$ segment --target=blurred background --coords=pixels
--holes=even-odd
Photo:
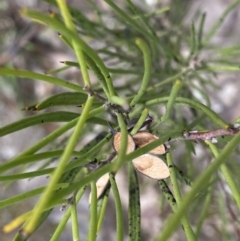
[[[47,2],[38,0],[9,0],[0,2],[0,66],[27,70],[40,73],[45,73],[52,69],[62,67],[61,61],[75,58],[74,53],[60,41],[57,34],[48,28],[31,22],[27,19],[21,17],[19,10],[24,7],[31,8],[43,12],[56,11]],[[22,111],[24,107],[34,104],[60,91],[61,88],[39,81],[26,80],[22,78],[6,77],[0,76],[0,127],[1,127],[34,113]],[[135,1],[138,7],[147,12],[151,12],[160,7],[168,6],[175,11],[175,15],[171,16],[173,22],[181,19],[182,28],[189,29],[196,14],[200,12],[206,12],[206,21],[204,32],[208,31],[226,8],[233,0],[205,0],[197,1],[191,0],[177,1],[165,0],[161,1],[153,0]],[[239,98],[240,86],[238,73],[223,73],[215,76],[214,82],[219,87],[218,91],[209,90],[209,95],[213,109],[226,121],[231,122],[240,115],[240,103]],[[143,183],[141,193],[142,215],[142,240],[152,240],[162,226],[164,219],[169,213],[169,209],[159,215],[159,190],[151,180],[141,179]],[[22,151],[54,130],[60,124],[46,124],[25,129],[0,139],[0,162],[4,162]],[[216,36],[211,40],[213,45],[228,46],[240,43],[240,6],[231,12],[222,25]],[[48,182],[48,178],[44,176],[37,179],[23,181],[15,183],[6,189],[6,185],[0,184],[0,196],[1,200],[31,189],[37,186],[41,186]],[[0,223],[1,227],[19,215],[33,207],[38,197],[36,197],[14,206],[1,210]],[[64,214],[56,208],[47,221],[41,227],[34,236],[28,240],[45,241],[49,239],[58,221]],[[103,230],[97,240],[114,240],[115,219],[114,212],[114,204],[110,199]],[[204,225],[204,233],[199,240],[223,240],[218,234],[219,223],[216,216],[212,215]],[[80,230],[82,236],[86,235],[88,230],[88,195],[86,194],[78,205],[80,219]],[[60,77],[68,81],[82,85],[80,73],[75,67],[61,73]],[[127,209],[128,197],[124,190],[128,187],[123,175],[119,174],[117,178],[124,207],[125,217],[127,223]],[[94,17],[91,5],[86,1],[66,1],[71,5],[85,13],[89,18]],[[70,224],[59,241],[65,241],[72,240]],[[16,232],[5,234],[0,230],[1,241],[10,241]],[[109,6],[102,0],[92,1],[105,11],[110,11]],[[171,240],[176,241],[186,240],[180,230],[180,235],[171,237]],[[114,1],[118,6],[125,7],[124,1]],[[89,40],[96,48],[99,43]],[[111,17],[105,19],[111,24]],[[178,9],[174,9],[174,4],[178,4]],[[209,52],[205,51],[206,57]]]

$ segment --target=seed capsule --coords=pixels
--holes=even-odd
[[[122,136],[121,132],[116,132],[116,133],[113,138],[113,146],[116,152],[119,152],[121,146]],[[127,147],[126,154],[128,154],[134,151],[135,149],[135,144],[132,137],[129,134],[127,140],[128,142]]]
[[[103,193],[107,187],[109,183],[109,173],[107,173],[105,174],[97,180],[96,184],[97,192],[97,199],[99,199],[99,198]],[[91,194],[90,192],[89,199],[89,204],[91,204]]]
[[[157,157],[150,154],[145,154],[141,156],[140,156],[132,161],[133,164],[135,169],[141,173],[153,179],[159,180],[167,178],[170,176],[169,168],[168,167],[163,160]]]
[[[137,147],[142,147],[160,138],[148,132],[138,132],[133,136],[133,140],[135,143]],[[157,155],[161,155],[166,153],[166,149],[164,145],[162,144],[160,145],[149,152],[149,153]]]

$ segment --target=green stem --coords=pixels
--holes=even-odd
[[[201,51],[200,50],[202,47],[202,43],[203,29],[205,21],[206,15],[206,13],[203,13],[201,19],[198,32],[197,41],[197,51]]]
[[[170,151],[168,154],[167,152],[167,162],[170,169],[170,177],[173,189],[173,193],[176,200],[177,206],[180,206],[182,202],[182,200],[180,190],[178,185],[177,178],[175,171],[174,166],[171,155]],[[188,219],[186,214],[182,217],[181,221],[184,231],[188,241],[196,241],[197,239],[191,227]],[[176,210],[177,209],[173,210],[176,211]]]
[[[117,115],[118,121],[121,131],[121,144],[120,149],[118,153],[118,157],[117,161],[115,161],[113,170],[111,171],[115,174],[125,161],[126,153],[128,142],[128,133],[126,125],[123,118],[122,114],[118,113]]]
[[[39,176],[45,175],[51,173],[56,169],[54,168],[49,168],[45,169],[36,171],[29,172],[17,174],[12,175],[0,176],[0,180],[1,182],[17,180],[29,178],[33,178]]]
[[[17,167],[17,166],[30,163],[35,162],[49,158],[51,158],[60,156],[63,152],[63,150],[59,150],[57,151],[53,151],[41,153],[33,155],[26,155],[28,156],[19,157],[13,161],[9,161],[0,165],[0,173],[2,173],[10,169]],[[72,152],[73,156],[79,156],[79,152]]]
[[[73,112],[57,111],[59,112],[51,112],[35,115],[28,117],[25,118],[0,128],[0,137],[13,133],[31,126],[38,125],[43,123],[56,122],[68,122],[78,117],[78,114]]]
[[[236,7],[240,2],[239,0],[232,2],[223,13],[217,21],[210,30],[207,34],[203,43],[203,46],[206,46],[222,24],[225,19],[229,13],[230,12],[235,8],[236,8]]]
[[[151,63],[150,52],[149,48],[146,43],[142,40],[138,38],[135,42],[136,42],[136,44],[141,50],[143,54],[144,60],[144,74],[142,83],[139,90],[138,89],[138,93],[131,102],[130,105],[131,107],[135,106],[144,94],[148,86],[150,80],[151,74]]]
[[[34,162],[48,158],[58,157],[61,156],[64,150],[57,150],[59,151],[54,151],[41,153],[32,155],[20,155],[17,157],[8,162],[4,163],[0,166],[0,173],[4,172],[10,169],[18,166],[21,165]],[[77,166],[83,165],[89,162],[89,158],[101,148],[104,144],[108,142],[111,137],[111,133],[106,136],[89,150],[85,153],[84,154],[82,150],[78,152],[74,151],[72,152],[72,156],[78,157],[74,162],[70,162],[66,167],[66,171],[76,167]]]
[[[128,218],[129,224],[128,222],[129,228],[129,241],[135,241],[140,240],[141,230],[141,217],[140,202],[139,185],[138,181],[137,174],[131,162],[129,162],[128,165],[128,170],[129,190],[129,201]]]
[[[123,241],[124,239],[124,233],[123,216],[123,212],[122,208],[121,201],[118,190],[115,180],[114,176],[111,172],[109,175],[109,176],[112,189],[114,197],[116,213],[116,241]]]
[[[73,241],[80,241],[79,230],[79,226],[77,213],[77,209],[75,197],[71,207],[71,213],[72,229],[72,233]]]
[[[192,189],[184,198],[178,210],[174,215],[170,217],[166,224],[159,241],[165,241],[169,239],[171,235],[179,224],[179,221],[183,216],[185,214],[191,203],[202,188],[204,186],[208,183],[211,177],[222,164],[226,161],[227,161],[229,156],[239,144],[240,140],[240,133],[236,134],[232,139],[222,151],[218,157],[213,160],[213,161],[200,175],[193,184]]]
[[[90,222],[88,236],[88,241],[94,241],[96,240],[97,228],[97,195],[97,191],[96,184],[95,182],[91,182],[91,207],[90,214],[91,214],[90,218]]]
[[[156,34],[153,27],[148,23],[146,14],[142,14],[135,5],[136,4],[133,4],[131,0],[126,0],[132,10],[136,16],[132,17],[132,19],[136,20],[141,21],[141,25],[143,24],[146,30],[150,33],[151,33],[151,35],[156,37]]]
[[[40,194],[44,191],[46,187],[45,186],[43,187],[37,188],[33,190],[23,193],[20,194],[9,198],[8,199],[0,200],[0,209],[2,209],[3,208],[24,200]],[[55,188],[55,190],[56,190],[67,187],[69,185],[67,184],[57,184]]]
[[[77,181],[73,183],[67,188],[60,190],[59,191],[53,198],[53,200],[57,200],[60,199],[65,196],[70,194],[75,191],[83,187],[93,181],[98,179],[106,173],[110,172],[112,170],[115,163],[110,163],[112,164],[107,164],[100,168],[95,171],[92,172],[84,177],[79,181]]]
[[[74,191],[78,189],[83,187],[83,186],[88,184],[92,181],[97,179],[104,175],[106,173],[117,170],[116,167],[116,162],[112,162],[112,163],[106,165],[89,174],[83,178],[79,181],[72,183],[69,187],[59,191],[53,198],[57,200],[65,196],[70,194]],[[138,149],[130,154],[126,155],[123,161],[126,162],[132,160],[137,157],[144,154],[149,152],[151,150],[164,143],[170,138],[169,134],[168,134],[161,136],[161,139],[157,139],[157,140],[143,147]],[[179,136],[179,132],[175,132],[177,133],[171,133],[171,137],[175,138]],[[121,161],[120,165],[124,164]]]
[[[84,57],[86,61],[88,68],[93,71],[102,86],[103,89],[105,93],[108,98],[110,97],[108,91],[108,90],[104,77],[102,73],[96,64],[88,55],[84,54]],[[73,66],[79,68],[79,64],[77,62],[67,61],[63,61],[62,63],[66,64],[68,67]],[[66,43],[68,44],[67,40],[65,36],[61,35],[61,39]],[[72,46],[70,45],[68,46],[72,48]],[[110,71],[108,67],[109,73]]]
[[[167,120],[168,119],[169,119],[171,113],[173,108],[174,103],[176,99],[178,93],[182,85],[181,81],[179,80],[177,80],[173,86],[172,90],[171,91],[170,96],[169,96],[166,108],[166,111],[164,115],[161,119],[161,122],[163,122]]]
[[[71,215],[71,208],[68,208],[68,209],[65,213],[64,217],[63,217],[58,225],[57,229],[56,229],[51,238],[50,241],[58,241],[60,236],[64,229]],[[78,203],[85,191],[85,188],[83,188],[79,190],[76,196],[76,203]]]
[[[190,51],[189,55],[188,60],[193,56],[196,51],[196,36],[194,23],[192,21],[191,28],[191,40],[190,44],[191,48],[190,46]]]
[[[23,232],[26,236],[30,235],[34,231],[40,217],[45,207],[50,200],[55,186],[63,173],[66,165],[79,138],[79,136],[87,119],[87,117],[94,99],[94,97],[90,96],[87,100],[86,104],[83,110],[82,114],[78,120],[74,131],[70,138],[69,143],[68,143],[64,152],[60,159],[59,164],[54,173],[50,182],[38,203],[35,208],[32,216],[27,222],[25,227],[23,228]]]
[[[201,231],[202,225],[203,223],[206,219],[209,213],[209,210],[211,210],[211,206],[210,208],[211,203],[213,188],[213,186],[209,186],[203,207],[202,207],[200,215],[198,219],[198,221],[196,227],[196,236],[198,237]]]
[[[110,184],[109,186],[104,192],[103,200],[101,200],[102,201],[101,208],[100,212],[99,213],[98,219],[97,230],[97,234],[98,234],[100,230],[105,216],[107,205],[109,192],[110,190]],[[99,203],[100,200],[99,200],[98,200]]]
[[[53,77],[36,73],[28,71],[16,69],[2,68],[0,68],[0,75],[8,75],[18,77],[28,78],[30,80],[35,80],[35,79],[43,81],[56,85],[64,87],[70,89],[83,93],[85,93],[82,89],[82,87],[76,85],[66,81]]]
[[[54,131],[36,144],[31,147],[23,152],[19,155],[11,159],[9,162],[14,162],[18,160],[18,158],[22,158],[23,156],[32,154],[39,150],[48,144],[61,135],[70,129],[75,126],[79,119],[80,118],[77,118],[69,122],[65,125],[61,127]],[[104,106],[102,106],[93,110],[89,113],[88,118],[90,118],[95,115],[100,113],[103,112],[104,108]],[[1,169],[0,172],[2,171]]]
[[[84,83],[85,83],[85,86],[91,86],[90,81],[84,56],[83,52],[81,48],[77,43],[75,39],[72,39],[72,44],[73,48],[78,60],[82,74]],[[62,0],[57,0],[57,3],[61,12],[62,15],[65,22],[66,27],[75,34],[77,34],[77,32],[71,18],[66,2]]]
[[[222,164],[220,167],[220,169],[227,183],[228,184],[231,191],[239,209],[240,209],[240,195],[239,188],[232,177],[232,175],[228,168],[225,164]],[[206,140],[207,146],[208,144],[213,154],[216,159],[219,155],[219,152],[216,146],[210,142]]]
[[[169,83],[170,83],[181,77],[182,77],[188,73],[189,71],[190,73],[190,69],[189,68],[185,68],[187,69],[184,69],[178,73],[158,83],[150,87],[146,90],[146,92],[157,91],[155,90],[160,88],[159,87],[166,85]]]
[[[175,199],[171,191],[168,186],[164,180],[160,180],[159,179],[158,184],[165,197],[168,201],[169,204],[174,212],[178,211],[177,210],[176,200]]]
[[[142,112],[140,117],[139,119],[135,125],[131,132],[131,135],[133,135],[137,133],[143,124],[147,117],[149,113],[149,110],[145,108]]]
[[[135,20],[134,20],[127,14],[118,7],[113,1],[109,0],[103,0],[113,9],[114,9],[117,14],[125,21],[131,25],[137,30],[145,36],[146,36],[150,39],[154,41],[159,47],[164,55],[167,55],[167,51],[165,50],[161,44],[161,42],[158,38],[154,36],[143,28],[137,24]]]
[[[230,126],[214,112],[209,108],[203,104],[202,104],[199,102],[189,99],[181,97],[176,97],[176,102],[180,104],[183,104],[188,105],[196,109],[198,109],[205,113],[209,118],[211,118],[213,122],[219,125],[224,128],[228,128]],[[166,102],[168,101],[170,97],[159,97],[161,98],[154,99],[146,102],[146,106],[149,106],[161,103]]]
[[[108,87],[110,95],[112,96],[116,95],[114,87],[108,70],[101,59],[94,50],[87,45],[79,36],[71,31],[67,28],[59,21],[48,16],[35,11],[34,11],[23,9],[22,14],[40,22],[50,26],[57,31],[63,34],[69,39],[74,40],[75,42],[84,53],[88,55],[97,65],[101,71],[104,77]]]

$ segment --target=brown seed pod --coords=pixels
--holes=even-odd
[[[97,180],[96,184],[97,192],[97,198],[98,200],[101,195],[102,195],[109,183],[109,173],[107,173],[105,174]],[[91,194],[90,192],[89,199],[89,204],[91,204]]]
[[[133,139],[137,147],[142,147],[160,138],[148,132],[137,132],[133,137]],[[166,153],[166,149],[164,145],[162,144],[160,145],[149,152],[150,153],[157,155],[161,155]]]
[[[170,174],[168,166],[167,166],[163,160],[153,155],[149,154],[145,154],[141,156],[140,156],[132,161],[133,164],[135,169],[141,173],[151,178],[158,180],[164,179],[169,177]]]
[[[121,142],[122,136],[121,132],[116,132],[116,133],[113,138],[113,146],[116,152],[118,153],[119,151],[121,146]],[[134,151],[135,149],[135,144],[132,137],[129,134],[128,137],[128,141],[126,154],[128,154]]]

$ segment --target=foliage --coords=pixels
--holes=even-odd
[[[22,9],[22,15],[48,27],[58,33],[62,41],[75,53],[77,61],[71,60],[64,61],[65,68],[50,71],[46,74],[40,74],[24,70],[5,68],[0,68],[0,75],[46,82],[65,88],[67,91],[52,96],[32,106],[25,108],[26,111],[41,111],[54,106],[81,106],[80,113],[67,111],[51,111],[28,117],[0,128],[1,137],[34,125],[39,125],[49,122],[66,122],[44,138],[10,160],[0,165],[0,181],[11,183],[21,179],[30,178],[48,174],[52,175],[48,185],[28,192],[16,195],[8,199],[0,201],[0,207],[5,208],[39,194],[39,199],[34,208],[4,227],[6,233],[23,224],[14,240],[25,240],[32,235],[48,216],[54,207],[63,204],[70,203],[63,217],[50,240],[58,240],[69,218],[72,218],[72,232],[73,240],[79,240],[76,206],[84,193],[87,186],[91,186],[91,200],[88,241],[95,240],[101,228],[107,206],[108,192],[112,188],[116,210],[116,240],[123,240],[124,236],[123,210],[117,184],[114,177],[118,170],[128,163],[129,201],[129,240],[140,240],[141,230],[139,181],[130,161],[165,143],[171,146],[165,157],[170,171],[170,179],[159,180],[159,195],[165,194],[164,202],[168,202],[174,215],[170,215],[156,239],[162,241],[167,240],[181,224],[184,228],[186,240],[197,240],[202,231],[203,224],[210,214],[211,204],[213,195],[217,195],[214,186],[219,182],[229,186],[232,204],[239,213],[240,206],[240,195],[237,185],[239,178],[226,164],[240,142],[240,135],[237,128],[226,122],[212,110],[207,90],[214,87],[212,80],[215,74],[225,71],[239,71],[239,66],[232,60],[239,46],[224,49],[214,48],[211,44],[211,39],[216,33],[225,17],[240,1],[236,1],[229,6],[218,21],[207,34],[203,35],[205,14],[200,14],[198,24],[193,23],[189,30],[174,23],[159,25],[159,20],[172,21],[171,14],[178,6],[162,7],[151,13],[142,11],[129,0],[125,9],[121,9],[112,0],[105,0],[112,11],[106,12],[89,0],[97,18],[91,20],[81,11],[66,5],[64,1],[44,0],[50,4],[58,8],[60,13],[52,12],[48,14],[28,9]],[[195,149],[194,144],[183,137],[183,131],[191,136],[191,129],[206,130],[222,129],[228,132],[235,131],[233,137],[220,140],[216,145],[211,138],[199,138],[203,149],[213,157],[211,163],[196,177],[193,170]],[[154,120],[148,131],[160,137],[155,141],[128,154],[126,152],[129,129],[127,125],[135,117],[140,118],[131,134],[136,133],[146,119],[149,113]],[[59,73],[74,66],[78,68],[82,76],[83,86],[71,83],[57,77]],[[106,134],[109,129],[106,116],[117,131],[121,131],[121,140],[120,149],[116,157],[110,155],[112,133]],[[93,125],[102,126],[101,133],[97,133],[95,139],[79,151],[75,150],[76,143],[89,134]],[[172,146],[186,145],[181,159],[187,160],[188,169],[184,175],[177,166],[178,160],[174,155]],[[106,173],[110,173],[110,184],[99,199],[95,182]],[[52,149],[61,136],[67,136],[67,144],[60,149]],[[114,15],[114,28],[110,27],[103,19]],[[99,41],[104,47],[98,49],[89,45],[90,40]],[[24,173],[25,168],[34,167],[40,160],[43,164],[34,171]],[[211,47],[212,58],[205,59],[203,52]],[[197,206],[202,207],[196,219],[193,209]],[[54,157],[60,159],[54,167],[49,167]],[[94,74],[96,81],[89,77],[89,73]],[[66,196],[74,193],[70,202]],[[191,187],[189,191],[185,191],[186,185]],[[194,96],[197,91],[200,98]],[[72,128],[72,134],[66,134]],[[229,218],[225,217],[230,224]]]

